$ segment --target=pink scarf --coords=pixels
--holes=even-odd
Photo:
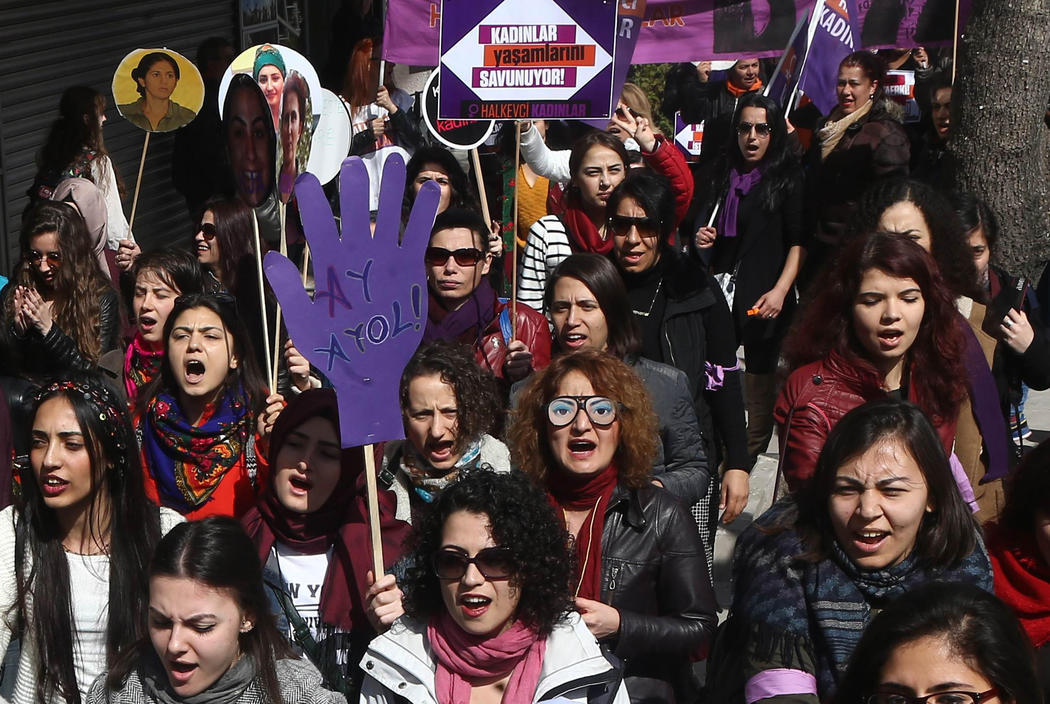
[[[493,637],[479,637],[466,633],[443,608],[441,613],[427,625],[427,636],[437,661],[435,684],[437,700],[445,704],[469,704],[471,691],[470,679],[489,678],[513,670],[502,701],[508,704],[527,704],[533,700],[538,683],[545,652],[546,640],[517,620],[505,632]]]

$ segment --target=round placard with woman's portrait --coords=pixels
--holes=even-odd
[[[169,132],[180,128],[192,121],[202,107],[204,96],[204,84],[200,73],[193,63],[177,52],[162,48],[141,48],[130,52],[118,65],[112,81],[112,90],[114,101],[121,115],[137,127],[148,132]]]

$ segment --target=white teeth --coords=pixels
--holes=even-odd
[[[48,478],[45,483],[50,486],[58,486],[65,483],[65,482],[57,478]]]
[[[482,597],[465,597],[463,600],[464,604],[470,605],[477,606],[483,605],[489,603],[489,599]]]
[[[869,538],[873,539],[878,538],[884,535],[882,532],[864,532],[860,534],[864,538]]]

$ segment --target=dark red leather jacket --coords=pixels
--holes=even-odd
[[[865,402],[885,397],[886,393],[880,386],[876,377],[863,372],[838,353],[833,352],[824,359],[796,369],[788,378],[777,400],[774,411],[778,432],[782,472],[790,490],[794,492],[804,486],[813,476],[819,455],[830,431],[846,413]],[[947,453],[951,451],[955,436],[955,418],[935,426]]]
[[[547,318],[527,305],[518,303],[517,307],[516,338],[525,344],[533,356],[532,367],[534,371],[545,368],[551,361],[551,336]],[[494,317],[487,327],[475,349],[475,355],[478,362],[483,368],[488,369],[498,378],[504,378],[503,367],[507,352],[507,342],[501,326],[501,316],[503,311],[511,307],[510,303],[497,300]]]

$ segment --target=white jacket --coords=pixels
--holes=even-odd
[[[402,619],[395,623],[390,630],[374,639],[360,664],[366,675],[362,686],[360,704],[395,704],[400,701],[415,704],[438,704],[435,689],[435,663],[425,636],[425,626],[416,621]],[[590,686],[612,680],[620,682],[612,704],[629,704],[629,696],[619,674],[601,653],[597,642],[577,614],[573,612],[567,621],[556,626],[548,638],[540,676],[533,702],[553,701],[583,704],[587,702],[587,691]]]

